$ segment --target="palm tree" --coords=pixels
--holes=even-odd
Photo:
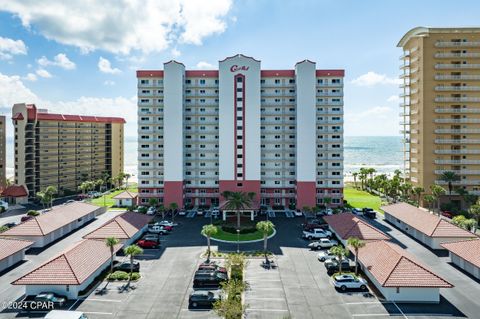
[[[431,211],[432,206],[431,208],[433,202],[435,201],[435,197],[432,195],[425,195],[424,197],[424,201],[427,203],[428,207],[428,211]]]
[[[131,174],[127,173],[124,174],[125,184],[125,189],[128,189],[128,181],[131,176]]]
[[[332,200],[333,199],[329,197],[325,197],[324,199],[323,197],[323,203],[324,203],[326,208],[329,208],[330,203],[331,205]]]
[[[417,186],[412,189],[412,193],[413,193],[416,199],[416,202],[418,208],[420,204],[420,202],[421,194],[425,191],[423,187],[422,187]]]
[[[443,194],[444,196],[446,192],[444,188],[438,185],[431,185],[430,188],[431,191],[433,196],[436,201],[437,205],[437,212],[439,216],[440,214],[440,199]]]
[[[149,201],[149,206],[154,207],[158,204],[158,199],[156,198],[150,198]]]
[[[346,249],[339,245],[332,247],[330,250],[334,256],[335,255],[337,257],[339,264],[339,274],[343,273],[342,272],[342,261],[344,257],[348,254],[348,251]]]
[[[165,218],[165,209],[164,205],[159,204],[161,205],[158,206],[158,210],[162,215],[162,220],[166,219]]]
[[[365,246],[365,242],[356,237],[351,237],[347,239],[347,245],[352,247],[354,249],[355,255],[355,275],[359,274],[358,273],[358,257],[359,249]]]
[[[476,220],[476,224],[474,228],[474,233],[475,233],[477,229],[480,222],[480,205],[478,204],[474,204],[476,205],[472,205],[469,210],[470,215]]]
[[[109,246],[110,252],[110,256],[111,254],[110,261],[110,273],[113,273],[113,268],[114,250],[115,246],[119,244],[121,242],[115,237],[109,237],[105,239],[105,243],[108,248]]]
[[[211,224],[207,225],[204,225],[202,229],[201,234],[207,238],[208,252],[207,262],[211,261],[210,260],[211,251],[211,247],[210,242],[211,236],[215,235],[218,231],[218,229],[215,225]]]
[[[269,263],[267,255],[267,247],[268,235],[274,230],[275,226],[271,221],[261,221],[256,224],[256,229],[261,232],[263,233],[264,245],[264,249],[265,261],[267,265]]]
[[[308,213],[312,212],[311,211],[311,208],[308,206],[303,206],[302,209],[303,213],[304,211],[305,223],[306,223],[308,219],[308,215],[307,217]]]
[[[226,199],[226,203],[223,209],[232,210],[236,213],[237,219],[237,230],[241,229],[240,228],[240,212],[243,210],[251,207],[256,194],[253,192],[240,192],[224,191],[221,195]]]
[[[444,181],[448,183],[448,187],[449,195],[450,197],[452,195],[453,183],[454,182],[459,180],[461,178],[455,172],[451,171],[444,171],[440,177],[440,180]]]
[[[368,175],[368,169],[366,168],[360,168],[359,176],[361,184],[361,188],[363,191],[367,175]]]
[[[170,202],[169,208],[172,212],[172,223],[174,223],[175,212],[178,208],[178,204],[176,202],[172,202],[171,204]]]
[[[357,172],[356,172],[352,173],[352,174],[354,181],[354,187],[357,188],[357,178],[359,173]]]
[[[42,205],[45,210],[46,204],[48,204],[49,200],[45,193],[46,192],[40,191],[36,193],[36,197],[39,199],[42,204]]]
[[[133,273],[133,269],[134,257],[143,253],[143,249],[138,246],[134,244],[131,245],[124,248],[124,253],[125,255],[130,257],[130,268],[129,279],[127,285],[127,287],[129,287],[131,280],[131,278]]]

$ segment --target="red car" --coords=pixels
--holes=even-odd
[[[224,273],[227,273],[227,269],[224,267],[222,267],[214,263],[203,263],[199,266],[198,270],[207,270],[216,271]]]
[[[21,222],[24,222],[29,220],[33,218],[33,216],[26,215],[26,216],[21,217]]]
[[[169,226],[164,225],[160,227],[164,227],[162,228],[168,231],[172,231],[174,229],[172,228],[174,227],[170,226]]]
[[[442,211],[442,216],[452,219],[454,217],[452,213],[448,211],[444,211],[443,213]]]
[[[137,245],[142,248],[156,248],[160,245],[159,244],[157,241],[149,240],[142,240],[144,239],[137,241]]]

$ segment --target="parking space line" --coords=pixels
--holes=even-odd
[[[101,299],[90,298],[86,299],[83,300],[87,301],[92,301],[109,302],[115,302],[120,303],[124,301],[122,300],[117,300],[105,299]]]
[[[113,315],[113,313],[101,312],[82,312],[85,314],[89,314],[104,315]]]
[[[379,300],[378,301],[366,302],[353,302],[345,303],[345,305],[358,305],[369,304],[373,304],[382,303],[380,304],[387,303],[392,303],[390,302],[383,302]]]
[[[388,317],[392,316],[391,315],[387,313],[385,314],[352,314],[352,317],[379,317],[381,316]]]
[[[80,300],[81,299],[77,299],[68,310],[70,311]]]
[[[267,297],[263,298],[259,298],[253,297],[255,298],[250,298],[246,296],[245,299],[259,300],[263,300],[278,301],[285,301],[286,303],[285,298],[271,298]]]
[[[258,308],[247,308],[246,311],[268,311],[285,312],[289,312],[289,310],[287,309],[274,309]]]
[[[392,303],[395,305],[395,306],[403,316],[405,319],[409,319],[408,318],[405,314],[395,302]]]

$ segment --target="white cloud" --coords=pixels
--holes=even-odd
[[[32,81],[32,82],[37,80],[37,76],[33,73],[29,73],[24,77],[22,77],[23,80]]]
[[[36,72],[37,75],[44,78],[51,78],[52,76],[47,70],[43,69],[38,69]]]
[[[99,58],[98,66],[99,70],[104,73],[113,74],[117,74],[121,72],[121,70],[117,68],[112,68],[110,61],[102,57]]]
[[[107,80],[102,83],[106,86],[111,86],[115,85],[115,82],[110,80]]]
[[[48,60],[45,56],[43,56],[39,59],[37,61],[38,64],[45,67],[50,65],[53,66],[57,66],[67,70],[71,70],[76,68],[76,67],[75,63],[70,60],[65,53],[60,53],[55,56],[53,61]]]
[[[24,0],[0,0],[0,10],[10,12],[18,16],[22,23],[27,28],[34,26],[35,30],[47,38],[63,44],[77,46],[83,53],[98,49],[114,53],[128,54],[132,51],[139,51],[146,53],[163,51],[174,43],[201,44],[206,37],[224,32],[227,26],[228,14],[232,6],[232,0],[211,0],[207,1],[189,0],[147,0],[141,1],[121,0],[88,1]]]
[[[387,102],[398,102],[400,101],[400,97],[397,95],[394,95],[390,96],[387,100]]]
[[[0,73],[0,107],[11,108],[15,103],[30,102],[28,103],[38,102],[38,97],[30,90],[24,85],[19,76],[10,76]]]
[[[181,53],[177,48],[173,48],[171,51],[171,55],[176,58],[180,56],[181,54]]]
[[[368,108],[362,111],[358,111],[349,109],[345,109],[345,121],[349,124],[346,128],[345,135],[359,135],[366,136],[389,135],[398,135],[399,125],[399,118],[395,108],[383,106],[377,106]]]
[[[216,67],[212,64],[204,61],[201,61],[197,63],[196,67],[199,69],[211,69]]]
[[[0,36],[0,60],[7,60],[11,59],[14,55],[26,55],[27,53],[27,48],[22,40],[14,40],[9,38],[5,38]]]
[[[351,83],[355,85],[361,86],[370,87],[381,84],[384,85],[391,85],[400,84],[402,80],[388,77],[384,74],[379,74],[372,71],[370,71],[365,74],[362,75],[357,78],[352,80]]]

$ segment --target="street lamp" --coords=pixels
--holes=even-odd
[[[239,252],[239,239],[240,229],[235,230],[237,231],[237,255]]]

